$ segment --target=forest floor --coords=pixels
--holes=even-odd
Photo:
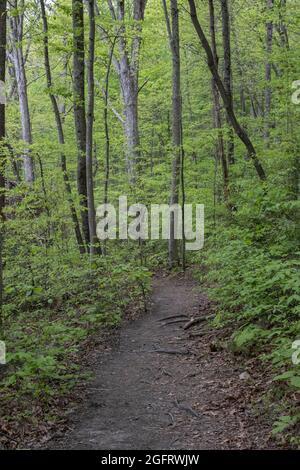
[[[125,322],[114,339],[112,347],[94,353],[93,367],[95,378],[87,387],[84,401],[70,413],[70,431],[50,440],[43,448],[54,449],[155,449],[256,449],[280,447],[271,438],[271,422],[262,397],[268,378],[257,366],[255,359],[244,360],[217,346],[216,333],[206,321],[194,328],[183,329],[183,325],[194,316],[211,314],[213,307],[190,276],[181,274],[166,276],[160,274],[154,278],[150,310],[133,321]],[[174,315],[187,315],[180,318]]]

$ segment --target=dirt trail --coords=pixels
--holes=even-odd
[[[207,301],[188,277],[161,277],[154,280],[151,311],[125,326],[120,332],[119,345],[110,352],[100,354],[94,380],[88,387],[88,398],[82,408],[71,417],[73,429],[69,434],[49,444],[48,448],[81,449],[152,449],[156,450],[189,449],[265,448],[273,446],[267,443],[270,429],[260,418],[254,416],[246,404],[249,386],[238,378],[244,369],[224,351],[210,352],[208,335],[190,341],[180,322],[163,326],[162,318],[178,314],[192,315]]]

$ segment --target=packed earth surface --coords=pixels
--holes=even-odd
[[[54,438],[48,442],[46,448],[57,449],[156,449],[240,449],[271,448],[275,446],[271,438],[271,425],[267,415],[260,412],[264,378],[255,367],[256,375],[249,369],[251,362],[246,364],[217,344],[215,331],[208,324],[213,311],[213,306],[188,275],[160,276],[154,279],[153,292],[148,311],[137,319],[126,323],[120,330],[117,343],[105,351],[99,351],[95,363],[95,379],[88,386],[85,400],[70,416],[70,431]],[[203,321],[195,326],[190,320],[203,314]]]

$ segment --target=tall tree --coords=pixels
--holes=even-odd
[[[97,245],[96,226],[95,208],[94,199],[93,170],[93,134],[94,112],[94,72],[95,50],[95,4],[94,0],[88,0],[89,32],[89,43],[87,67],[87,77],[88,95],[87,110],[86,133],[86,167],[88,216],[90,241],[90,252],[91,256],[97,252]]]
[[[180,51],[179,20],[179,16],[177,0],[170,0],[171,22],[169,15],[166,0],[163,0],[163,4],[170,46],[172,57],[172,142],[173,146],[172,173],[170,201],[170,205],[178,204],[179,200],[179,185],[180,165],[182,146],[182,113],[181,90]],[[176,215],[173,210],[170,219],[169,257],[169,265],[171,269],[178,261],[178,245],[176,237]]]
[[[105,77],[104,102],[104,109],[103,116],[104,120],[105,142],[105,170],[104,193],[104,204],[108,204],[108,188],[109,184],[110,164],[110,138],[109,134],[108,111],[109,86],[110,75],[113,57],[114,50],[117,38],[116,35],[111,46],[109,54],[107,67]]]
[[[78,152],[77,175],[77,181],[78,191],[82,208],[81,213],[83,234],[87,245],[90,241],[87,199],[87,187],[86,164],[86,124],[85,101],[85,65],[84,60],[85,56],[84,41],[84,15],[83,0],[72,0],[73,41],[73,83],[74,105],[74,116],[76,137]]]
[[[208,66],[217,86],[223,101],[227,114],[236,133],[247,149],[248,157],[252,159],[255,169],[259,177],[263,182],[266,178],[266,174],[259,160],[255,149],[252,142],[244,128],[240,124],[236,117],[233,107],[232,101],[229,97],[215,64],[212,51],[199,21],[194,0],[188,0],[190,7],[190,14],[192,22],[201,44],[206,54]]]
[[[214,77],[212,77],[212,87],[213,109],[213,125],[217,130],[218,134],[217,134],[216,157],[217,161],[221,162],[223,178],[224,194],[225,201],[228,196],[228,178],[229,180],[227,162],[225,154],[224,143],[222,128],[222,120],[221,113],[220,98],[218,88]],[[211,46],[214,59],[217,69],[219,60],[217,50],[215,28],[215,15],[214,2],[213,0],[209,0],[210,33],[211,39]]]
[[[5,156],[4,141],[6,132],[5,131],[5,96],[3,96],[4,92],[5,76],[6,54],[6,0],[0,0],[0,333],[2,333],[2,314],[3,292],[3,266],[2,262],[3,240],[4,240],[3,233],[3,223],[4,219],[3,215],[3,211],[5,204]]]
[[[265,120],[265,139],[269,139],[270,133],[270,118],[271,108],[272,90],[271,86],[272,72],[272,63],[271,56],[272,52],[273,36],[273,20],[269,18],[266,23],[266,53],[267,57],[265,67],[265,78],[266,82],[265,95],[265,114],[264,112]],[[274,5],[274,0],[267,0],[267,9],[268,15],[272,13]]]
[[[21,118],[22,138],[26,146],[23,157],[24,165],[24,171],[25,181],[31,184],[34,180],[34,166],[30,148],[32,141],[32,136],[31,121],[29,109],[27,82],[23,49],[24,29],[24,11],[25,7],[24,0],[12,0],[10,3],[10,27],[11,35],[12,57],[17,87]]]
[[[114,50],[117,38],[116,35],[111,45],[108,58],[108,62],[106,70],[105,78],[104,99],[104,106],[103,117],[104,121],[105,143],[105,166],[104,189],[104,204],[108,204],[109,185],[110,171],[110,135],[108,115],[108,107],[109,89],[109,85],[110,75],[113,57]],[[106,240],[104,240],[103,249],[103,254],[106,255]]]
[[[114,6],[112,0],[107,0],[112,18],[117,24],[119,39],[119,58],[115,57],[114,63],[119,80],[124,106],[124,130],[126,141],[126,146],[125,150],[127,171],[130,183],[135,181],[136,165],[140,157],[140,141],[138,111],[139,75],[139,61],[140,49],[142,38],[142,26],[147,0],[133,0],[133,26],[129,32],[126,26],[126,9],[129,9],[124,0],[118,1],[116,6]],[[128,41],[131,36],[131,42]]]
[[[224,55],[224,86],[233,107],[232,75],[231,58],[231,31],[230,18],[229,5],[228,0],[221,0],[222,26],[223,45]],[[227,115],[227,122],[229,126],[229,131],[227,145],[227,159],[229,164],[234,164],[234,137],[229,116]]]
[[[52,93],[52,77],[49,54],[48,37],[48,23],[44,0],[40,0],[41,11],[42,15],[44,38],[44,58],[47,86],[55,119],[58,137],[58,141],[61,147],[60,161],[66,192],[67,192],[69,205],[76,238],[80,252],[85,254],[85,249],[78,219],[72,196],[72,192],[67,169],[66,157],[64,151],[65,140],[62,120],[56,96]]]

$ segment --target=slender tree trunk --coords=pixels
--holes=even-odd
[[[240,110],[243,117],[247,116],[246,115],[246,89],[244,80],[243,75],[243,69],[240,52],[238,38],[235,26],[234,19],[233,15],[231,15],[231,27],[235,57],[234,59],[236,64],[237,70],[240,78],[239,83],[240,106]]]
[[[99,245],[96,233],[96,219],[94,199],[93,170],[93,134],[94,112],[94,71],[95,49],[95,5],[94,0],[88,0],[89,26],[89,51],[87,65],[87,77],[88,95],[87,110],[86,133],[86,180],[87,190],[88,212],[89,231],[90,239],[90,253],[92,257],[97,252],[99,252]]]
[[[90,241],[87,199],[86,155],[86,126],[85,103],[85,82],[84,45],[84,19],[83,0],[72,0],[73,37],[73,45],[74,49],[73,56],[73,83],[74,105],[74,115],[76,136],[78,152],[77,177],[77,184],[82,210],[81,209],[82,228],[85,240],[88,245]]]
[[[18,4],[18,0],[12,0],[11,7],[13,9],[13,13],[10,17],[11,40],[12,44],[12,54],[17,86],[21,120],[22,138],[26,145],[23,157],[24,165],[24,171],[25,181],[31,184],[34,180],[34,169],[33,160],[29,150],[32,143],[32,139],[31,122],[29,108],[27,88],[27,80],[26,75],[22,41],[23,41],[23,26],[24,16],[23,11],[25,1],[21,0]],[[22,11],[20,12],[18,11],[18,7]]]
[[[221,0],[222,24],[223,47],[224,53],[224,86],[229,98],[231,101],[231,105],[233,108],[233,92],[232,79],[231,56],[231,35],[230,16],[229,9],[228,0]],[[227,144],[227,160],[229,164],[233,164],[235,160],[234,155],[234,136],[229,116],[227,114],[226,118],[229,129]]]
[[[172,170],[170,205],[178,204],[179,200],[179,187],[180,165],[182,146],[182,137],[181,133],[182,125],[182,113],[181,90],[180,67],[180,49],[179,26],[179,16],[177,0],[170,0],[171,22],[170,20],[166,0],[163,0],[163,4],[172,57],[172,141],[173,147]],[[176,237],[176,221],[174,212],[172,212],[170,219],[169,257],[169,267],[171,268],[178,263],[178,243]]]
[[[277,29],[279,33],[281,41],[281,46],[286,49],[289,50],[289,42],[288,31],[285,20],[286,10],[286,0],[280,0],[279,5],[279,21],[277,27]]]
[[[112,45],[110,50],[106,72],[105,80],[104,101],[104,119],[105,141],[105,171],[104,194],[104,203],[107,204],[108,202],[108,188],[109,184],[110,164],[110,141],[108,119],[108,107],[109,85],[109,81],[112,62],[115,44],[117,38],[115,37]]]
[[[272,93],[271,83],[272,75],[272,63],[271,56],[272,52],[273,34],[273,20],[268,20],[266,24],[266,49],[267,59],[265,67],[265,78],[266,82],[265,95],[265,114],[264,112],[265,120],[265,132],[264,136],[267,141],[270,136],[270,129],[271,125],[270,120],[271,107]],[[272,12],[274,5],[274,0],[267,0],[267,6],[268,14]]]
[[[115,44],[116,44],[117,37],[115,37],[110,50],[106,72],[105,80],[104,99],[104,119],[105,141],[105,168],[104,191],[104,204],[108,203],[109,180],[110,176],[110,139],[108,117],[108,106],[109,88],[109,84],[110,74],[113,57]],[[104,240],[103,247],[103,254],[106,255],[106,240]]]
[[[240,139],[244,144],[247,150],[249,158],[252,159],[255,169],[259,177],[262,181],[266,180],[266,174],[258,158],[254,147],[247,133],[240,124],[235,115],[232,104],[232,101],[228,95],[225,88],[214,62],[212,51],[205,35],[199,22],[197,14],[194,0],[189,0],[191,19],[201,44],[206,53],[207,59],[207,63],[212,75],[214,78],[221,96],[232,126]]]
[[[223,178],[224,195],[224,199],[227,200],[228,196],[228,181],[229,179],[227,162],[224,149],[224,143],[222,129],[222,125],[221,112],[219,92],[215,80],[212,76],[212,86],[213,108],[214,127],[217,129],[218,133],[217,139],[216,154],[215,158],[221,162]],[[209,0],[210,31],[211,39],[212,51],[215,63],[218,69],[218,60],[219,62],[217,51],[215,29],[215,21],[214,4],[213,0]]]
[[[185,155],[183,139],[183,121],[181,117],[181,144],[180,175],[181,198],[182,229],[181,235],[182,239],[181,252],[182,268],[184,272],[186,269],[186,249],[185,226],[185,203],[186,199],[185,184]],[[181,106],[182,109],[182,103]]]
[[[3,225],[4,221],[3,211],[5,204],[5,150],[4,146],[5,132],[5,99],[4,92],[5,76],[6,54],[6,0],[0,0],[0,339],[2,339],[3,329],[2,307],[3,303],[3,270],[2,257],[4,237],[3,235],[4,229]]]
[[[41,11],[42,15],[44,38],[44,59],[47,85],[55,119],[57,130],[59,144],[63,147],[65,143],[63,125],[56,97],[51,91],[52,87],[52,76],[49,56],[48,37],[48,23],[46,13],[44,0],[40,0]],[[81,254],[85,253],[85,249],[83,240],[77,215],[72,196],[72,192],[67,170],[66,156],[61,149],[60,160],[65,188],[68,196],[68,201],[69,205],[76,238],[80,252]]]

